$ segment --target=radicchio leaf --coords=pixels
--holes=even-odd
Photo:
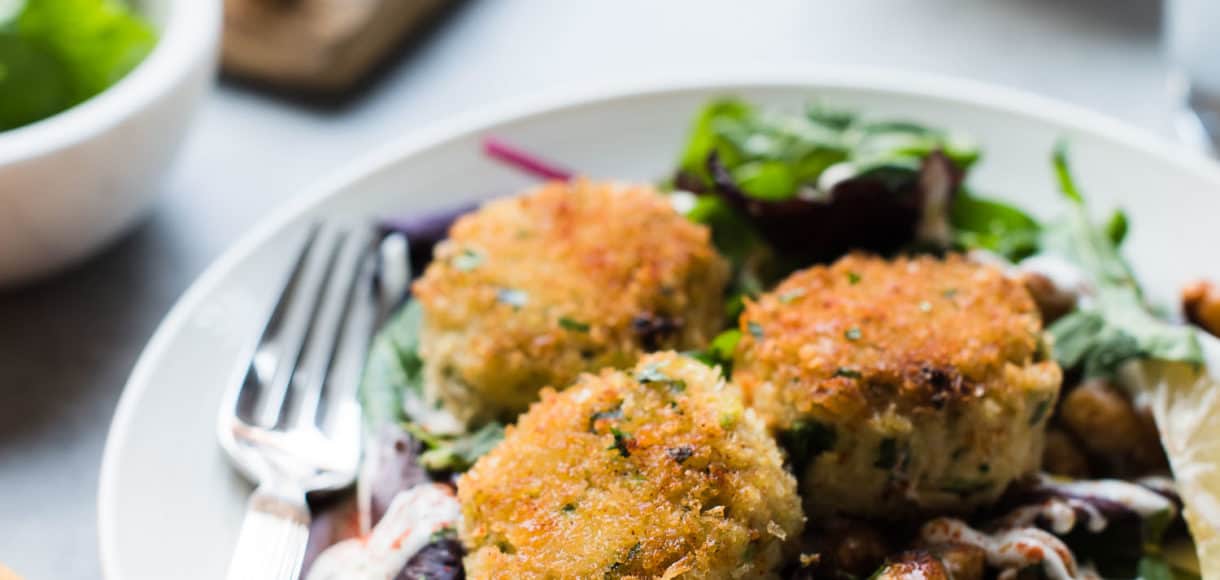
[[[781,253],[816,260],[832,259],[851,249],[862,249],[882,253],[892,252],[918,239],[921,232],[940,239],[939,233],[948,232],[947,213],[963,174],[943,153],[935,152],[925,158],[916,173],[880,168],[840,180],[816,197],[797,197],[781,201],[765,201],[745,194],[714,152],[708,158],[707,167],[715,185],[714,192],[739,212],[748,217],[761,236]],[[928,240],[939,243],[941,239]]]

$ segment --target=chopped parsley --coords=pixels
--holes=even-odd
[[[561,506],[561,511],[565,513],[571,513],[576,511],[577,507],[574,503],[568,503]]]
[[[1044,419],[1050,407],[1050,400],[1043,400],[1038,402],[1033,411],[1029,420],[1029,425],[1036,425]]]
[[[631,456],[629,445],[633,440],[630,434],[622,431],[615,427],[611,427],[610,431],[614,439],[613,444],[606,450],[617,450],[622,457],[626,458]]]
[[[951,299],[957,296],[958,290],[955,288],[948,288],[942,291],[942,295],[944,298]]]
[[[613,579],[621,577],[623,569],[626,565],[625,562],[630,562],[639,556],[641,549],[641,544],[636,541],[628,550],[622,561],[616,561],[610,565],[604,575],[605,579]]]
[[[588,332],[590,329],[590,325],[567,317],[560,317],[558,322],[560,326],[566,330],[577,332]]]
[[[861,332],[859,327],[851,327],[845,331],[844,335],[847,340],[854,341],[858,341],[861,337]]]
[[[635,379],[642,384],[658,384],[667,385],[671,391],[677,393],[685,391],[686,385],[685,380],[672,378],[660,370],[660,366],[656,364],[649,364],[635,373]]]
[[[781,444],[787,451],[794,471],[799,475],[803,473],[804,467],[815,459],[817,455],[830,450],[834,447],[837,439],[834,428],[814,420],[803,420],[797,422],[789,429],[779,433],[779,440]]]
[[[468,272],[477,268],[483,264],[484,260],[484,256],[476,250],[467,248],[462,250],[460,254],[453,258],[452,263],[453,267],[460,271]]]
[[[886,438],[881,441],[879,446],[877,459],[874,463],[874,467],[887,470],[893,468],[897,463],[898,452],[896,439],[892,438]]]
[[[719,424],[722,429],[728,430],[733,428],[737,423],[740,417],[740,410],[734,410],[732,411],[728,411],[721,413],[719,420]]]
[[[648,364],[635,373],[635,379],[641,383],[664,383],[673,380],[661,371],[659,365],[655,364]]]
[[[693,357],[709,366],[721,366],[725,374],[731,373],[734,352],[742,334],[739,329],[729,329],[716,336],[706,350],[689,353]]]
[[[858,379],[862,378],[862,373],[856,370],[844,367],[840,367],[834,372],[833,376],[854,379]]]
[[[620,402],[614,407],[608,410],[595,412],[590,416],[588,430],[591,432],[595,432],[596,423],[601,420],[615,420],[622,419],[623,415]]]
[[[849,271],[847,274],[847,277],[849,284],[854,285],[858,284],[862,278],[858,273]]]
[[[778,300],[783,304],[788,304],[805,295],[806,293],[804,289],[799,288],[784,292],[778,295]]]
[[[756,340],[762,340],[764,336],[764,332],[762,326],[758,323],[754,321],[751,321],[746,324],[751,335],[755,337]]]
[[[520,290],[505,288],[501,288],[497,290],[496,297],[499,302],[513,306],[516,310],[526,305],[528,301],[528,294]]]

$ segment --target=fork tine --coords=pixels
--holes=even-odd
[[[379,244],[365,255],[358,278],[356,290],[352,295],[349,314],[344,321],[336,351],[333,367],[327,378],[327,387],[323,393],[323,401],[327,408],[319,424],[320,429],[341,448],[360,448],[362,413],[358,398],[358,390],[373,335],[381,320],[382,308],[376,282],[381,270],[382,251]]]
[[[292,387],[297,403],[293,413],[295,426],[316,423],[320,401],[331,382],[330,376],[336,359],[345,321],[349,319],[356,301],[358,288],[368,289],[370,281],[360,274],[368,258],[372,240],[372,228],[362,227],[346,235],[342,244],[321,304],[317,307],[317,317],[308,334],[306,346],[293,377]]]
[[[252,423],[258,423],[255,418],[258,405],[267,384],[272,380],[279,362],[280,354],[276,342],[267,339],[278,334],[287,316],[292,292],[299,284],[320,231],[320,224],[313,224],[306,234],[272,312],[264,326],[250,360],[232,397],[233,404],[231,408],[236,417]]]
[[[283,312],[278,317],[274,314],[260,341],[258,352],[268,352],[274,360],[274,370],[269,379],[262,381],[263,391],[255,417],[257,424],[270,427],[280,425],[291,381],[302,355],[302,351],[316,315],[316,311],[324,291],[344,236],[328,227],[319,226],[317,232],[303,253],[299,269],[288,282],[275,308],[276,313]]]

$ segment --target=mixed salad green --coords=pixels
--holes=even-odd
[[[1066,144],[1055,148],[1052,161],[1066,205],[1063,217],[1042,223],[1016,206],[982,196],[962,184],[962,177],[982,155],[968,138],[906,121],[872,120],[860,115],[811,106],[803,115],[763,111],[734,99],[709,103],[696,118],[672,186],[699,194],[687,216],[711,227],[717,247],[733,262],[735,275],[726,309],[735,315],[743,297],[756,294],[793,270],[837,256],[850,249],[896,252],[986,251],[1014,264],[1033,256],[1052,256],[1065,261],[1085,275],[1089,295],[1075,310],[1051,326],[1055,357],[1065,369],[1089,376],[1112,375],[1124,362],[1147,358],[1201,364],[1199,343],[1190,329],[1154,316],[1119,249],[1129,226],[1124,212],[1116,211],[1102,224],[1095,223],[1069,169]],[[739,331],[731,328],[701,356],[725,364]],[[939,182],[929,177],[939,170],[950,178]]]
[[[0,0],[0,131],[16,128],[56,114],[97,95],[127,74],[151,51],[158,37],[150,25],[121,0]]]
[[[1062,216],[1043,221],[1008,203],[982,195],[962,182],[981,156],[979,148],[964,136],[910,122],[878,119],[815,105],[797,114],[765,110],[739,100],[725,99],[709,103],[696,117],[674,175],[661,185],[691,220],[710,226],[715,245],[733,266],[733,278],[724,300],[730,326],[703,351],[690,354],[731,374],[733,352],[742,332],[735,323],[743,301],[763,292],[795,270],[860,249],[883,254],[977,252],[1007,267],[1020,268],[1025,261],[1056,260],[1078,273],[1074,306],[1048,326],[1053,355],[1073,383],[1092,377],[1115,378],[1122,367],[1136,360],[1201,368],[1203,361],[1199,340],[1189,327],[1172,323],[1148,302],[1119,250],[1130,227],[1125,214],[1117,210],[1105,221],[1095,221],[1069,167],[1066,144],[1054,149],[1051,160],[1064,203]],[[360,391],[366,415],[372,426],[399,425],[425,446],[419,462],[432,473],[462,472],[502,437],[504,427],[492,423],[473,433],[441,433],[422,422],[423,362],[419,354],[422,309],[409,300],[375,338]],[[1121,541],[1081,530],[1062,538],[1076,551],[1095,559],[1122,548],[1121,560],[1099,563],[1121,577],[1172,578],[1198,577],[1168,565],[1163,555],[1166,530],[1181,523],[1174,508],[1136,517],[1113,502],[1053,487],[1040,490],[1072,505],[1091,502],[1095,509],[1132,525],[1114,530],[1125,535]],[[566,177],[562,170],[494,141],[492,155],[550,179]],[[428,247],[445,234],[433,220],[407,233],[413,245]],[[828,435],[814,425],[787,445],[823,446]],[[411,266],[420,273],[427,257]]]

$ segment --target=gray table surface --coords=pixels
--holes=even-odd
[[[223,84],[206,102],[150,220],[87,264],[51,280],[18,290],[0,291],[0,561],[31,579],[100,578],[96,545],[95,496],[101,452],[114,408],[132,365],[163,315],[203,268],[266,213],[312,181],[374,147],[452,113],[546,89],[681,72],[710,72],[784,66],[810,68],[825,64],[885,66],[963,76],[1034,91],[1088,106],[1154,131],[1167,132],[1169,115],[1163,89],[1165,69],[1159,50],[1159,4],[1154,0],[812,0],[730,2],[691,0],[593,2],[566,0],[468,0],[455,7],[428,38],[408,48],[375,86],[345,107],[323,111]]]

